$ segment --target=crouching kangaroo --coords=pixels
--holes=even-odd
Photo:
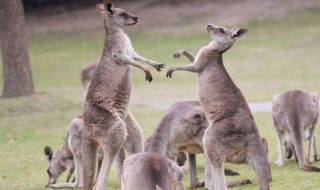
[[[47,170],[49,177],[49,183],[46,187],[55,188],[77,188],[82,187],[83,183],[83,169],[81,161],[82,157],[81,146],[82,142],[83,122],[83,118],[74,118],[70,123],[68,128],[68,132],[63,146],[54,156],[50,147],[46,146],[44,150],[49,162],[49,166]],[[125,120],[126,126],[128,133],[123,147],[118,154],[116,158],[116,167],[119,177],[121,177],[122,167],[125,157],[124,149],[131,155],[135,153],[143,152],[142,139],[142,134],[141,129],[139,125],[136,121],[132,114],[129,113]],[[74,170],[75,170],[75,180],[73,183],[56,183],[58,178],[66,169],[70,169],[69,170],[67,181],[68,182]],[[99,163],[99,169],[103,156],[103,151],[99,146],[98,157]]]
[[[97,4],[97,11],[102,15],[106,34],[103,53],[97,70],[89,88],[85,103],[83,115],[84,121],[84,127],[82,137],[82,159],[84,174],[84,180],[83,189],[88,190],[92,190],[94,185],[94,177],[96,165],[96,152],[99,145],[103,150],[104,156],[101,168],[94,189],[98,190],[103,189],[113,162],[124,142],[127,134],[126,125],[124,121],[128,112],[129,99],[131,90],[131,69],[130,65],[140,68],[145,72],[146,80],[152,81],[152,76],[148,68],[136,61],[145,62],[156,68],[160,72],[164,65],[147,59],[140,56],[134,51],[129,38],[123,30],[123,26],[129,26],[134,25],[138,22],[138,17],[122,9],[114,8],[112,3]]]
[[[275,95],[272,102],[272,113],[274,124],[276,130],[277,136],[278,158],[275,164],[279,166],[285,165],[282,154],[282,141],[283,135],[286,141],[285,145],[288,152],[289,150],[287,157],[291,157],[293,152],[295,155],[295,159],[298,160],[300,167],[304,170],[309,171],[320,172],[320,168],[314,167],[307,164],[305,158],[304,153],[303,140],[309,140],[309,147],[308,162],[311,163],[317,160],[316,139],[316,135],[315,131],[318,119],[319,113],[319,98],[317,94],[313,92],[309,93],[304,92],[300,91],[290,91],[279,95]]]
[[[213,176],[212,180],[214,187],[207,187],[216,190],[226,190],[227,186],[224,173],[224,164],[227,156],[234,154],[241,151],[247,151],[252,157],[254,168],[258,178],[259,190],[270,190],[269,182],[271,179],[270,165],[268,161],[258,129],[248,105],[243,95],[240,90],[234,83],[227,72],[223,64],[222,58],[222,54],[228,50],[233,45],[236,40],[247,32],[247,29],[241,28],[229,29],[219,26],[207,25],[206,29],[210,36],[213,40],[206,46],[201,49],[191,64],[184,66],[171,67],[167,72],[167,77],[171,77],[174,71],[186,71],[198,73],[198,80],[199,98],[207,118],[210,124],[205,133],[203,138],[203,142],[206,155],[212,166]]]
[[[204,183],[199,181],[197,174],[196,158],[194,154],[203,153],[203,146],[202,139],[206,130],[209,126],[209,125],[199,101],[187,101],[185,102],[177,102],[170,107],[155,129],[153,134],[148,138],[145,147],[145,152],[155,152],[168,157],[174,160],[178,156],[181,151],[188,153],[189,166],[190,170],[190,188],[204,187]],[[245,163],[252,167],[254,167],[252,156],[243,150],[229,155],[226,158],[226,162],[237,164]],[[234,181],[228,184],[229,187],[251,183],[248,179],[242,181]],[[210,164],[206,164],[205,168],[207,175],[211,175]],[[266,141],[264,138],[263,140],[265,151],[268,152],[268,146]]]
[[[182,182],[183,173],[181,168],[172,161],[164,156],[157,153],[149,152],[144,152],[133,155],[126,159],[123,166],[123,171],[121,181],[121,190],[162,190],[160,189],[169,190],[184,190]]]

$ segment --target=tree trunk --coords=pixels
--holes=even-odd
[[[24,22],[24,12],[22,2],[22,0],[0,0],[0,36],[2,53],[3,69],[4,85],[3,90],[2,97],[9,97],[28,96],[34,94],[35,92],[29,60],[27,45],[27,37]]]

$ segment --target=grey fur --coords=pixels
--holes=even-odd
[[[293,151],[295,158],[299,163],[300,166],[303,170],[310,171],[320,172],[320,168],[313,167],[306,163],[304,153],[303,140],[309,140],[309,147],[308,162],[311,163],[315,161],[318,157],[316,147],[316,135],[315,131],[319,115],[319,99],[318,95],[314,92],[309,93],[296,90],[297,91],[289,91],[279,95],[275,95],[272,102],[272,113],[274,124],[276,131],[277,135],[278,153],[278,158],[275,164],[279,166],[284,166],[284,161],[282,155],[282,137],[285,137],[285,145],[287,151]]]
[[[82,155],[81,146],[82,142],[83,122],[83,118],[74,118],[70,123],[68,128],[68,132],[65,140],[65,144],[62,148],[60,152],[65,152],[63,155],[59,154],[54,155],[52,159],[56,161],[49,164],[49,170],[52,172],[61,169],[60,162],[64,163],[67,158],[68,160],[66,168],[73,166],[73,169],[75,169],[75,181],[71,183],[57,183],[52,183],[52,175],[49,175],[49,183],[46,187],[55,188],[78,188],[83,186],[83,169],[81,161],[82,161]],[[129,113],[125,120],[126,126],[128,133],[123,147],[119,153],[116,158],[116,167],[119,177],[121,177],[123,163],[125,159],[125,155],[124,150],[126,150],[130,156],[131,155],[136,153],[143,152],[142,139],[142,132],[140,127],[131,113]],[[101,162],[103,159],[103,151],[99,147],[98,152],[97,160]],[[64,172],[60,170],[59,174],[54,181],[56,182],[58,177]]]
[[[157,153],[148,152],[141,153],[135,154],[126,159],[123,166],[123,172],[121,180],[121,190],[158,190],[162,189],[169,190],[184,190],[182,182],[183,173],[179,166],[178,166],[173,162],[169,159]]]
[[[88,190],[99,190],[103,189],[109,173],[112,164],[116,156],[120,150],[125,140],[127,133],[124,120],[128,113],[129,100],[131,89],[131,69],[130,65],[140,68],[145,72],[146,80],[152,81],[152,76],[148,68],[136,61],[143,61],[153,66],[159,71],[165,66],[156,62],[145,59],[134,52],[130,39],[123,31],[123,27],[133,25],[137,23],[138,17],[121,9],[115,8],[108,6],[107,12],[104,4],[98,4],[97,9],[101,14],[103,18],[106,35],[103,53],[98,68],[89,88],[86,100],[83,114],[84,118],[84,128],[82,136],[82,158],[84,173],[84,180],[83,189]],[[96,154],[98,145],[102,147],[104,153],[104,157],[99,175],[94,188],[94,177],[96,165]]]
[[[67,140],[69,136],[68,132],[63,145],[62,148],[57,151],[53,156],[53,152],[51,148],[52,147],[46,146],[44,149],[45,156],[48,158],[48,165],[47,172],[49,177],[49,181],[48,184],[54,184],[56,183],[58,178],[63,172],[68,171],[66,182],[70,182],[70,178],[73,173],[75,168],[73,158],[73,156]]]
[[[188,157],[190,170],[190,188],[203,187],[204,183],[199,181],[197,174],[196,159],[195,154],[203,153],[203,144],[202,139],[206,130],[209,125],[199,101],[187,101],[183,102],[178,102],[170,107],[155,129],[153,134],[147,139],[145,146],[145,152],[155,152],[168,157],[174,160],[179,156],[179,153],[184,152],[188,153]],[[226,157],[226,162],[237,164],[241,164],[245,163],[252,167],[253,167],[253,160],[251,155],[244,150]],[[268,146],[266,141],[264,138],[264,148],[268,153]],[[237,184],[241,185],[244,184],[242,180]],[[210,165],[206,165],[206,169],[210,169]],[[211,177],[211,172],[208,170],[209,174]],[[234,181],[231,186],[235,186]]]
[[[200,101],[210,125],[206,131],[203,140],[205,152],[212,166],[213,176],[212,180],[215,187],[206,187],[217,190],[226,190],[227,186],[224,174],[224,164],[227,156],[240,151],[247,151],[252,155],[254,166],[258,178],[259,190],[270,190],[269,182],[271,179],[270,165],[260,137],[258,129],[248,105],[240,90],[233,82],[226,70],[223,64],[222,58],[222,54],[230,48],[238,38],[245,34],[247,30],[243,28],[237,28],[230,30],[224,27],[207,25],[206,29],[210,36],[213,40],[208,45],[201,48],[193,62],[185,66],[181,66],[171,67],[167,72],[167,77],[171,77],[174,71],[186,71],[193,72],[198,74],[198,81],[199,97]]]

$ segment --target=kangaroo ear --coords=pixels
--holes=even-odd
[[[114,7],[112,3],[111,2],[107,2],[106,4],[105,2],[105,10],[107,10],[111,15],[114,14]]]
[[[53,152],[51,148],[49,146],[45,146],[44,150],[44,154],[45,154],[48,160],[49,161],[53,160],[52,159]]]
[[[243,36],[244,34],[248,32],[248,30],[244,28],[239,28],[241,29],[237,28],[235,28],[231,30],[232,32],[232,38],[239,38]]]
[[[96,6],[96,10],[103,16],[105,13],[105,8],[103,4],[97,4]]]

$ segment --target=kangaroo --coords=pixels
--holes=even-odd
[[[319,112],[319,99],[318,95],[314,92],[308,93],[296,90],[297,91],[289,91],[279,95],[275,95],[272,101],[272,115],[277,135],[278,157],[275,164],[279,166],[284,166],[284,161],[282,155],[282,137],[284,136],[286,141],[285,145],[288,152],[287,158],[292,156],[292,152],[296,155],[295,158],[299,163],[300,166],[303,170],[308,171],[320,172],[320,168],[314,167],[306,163],[304,153],[303,140],[309,140],[309,147],[308,162],[311,163],[317,160],[317,156],[315,137],[315,133],[316,125],[318,120]]]
[[[126,159],[123,166],[123,172],[121,180],[121,190],[153,190],[157,189],[174,190],[184,190],[184,188],[181,181],[182,181],[183,174],[182,169],[169,159],[162,155],[157,153],[148,152],[141,153],[135,154]]]
[[[144,58],[135,53],[131,44],[129,37],[124,32],[122,27],[134,25],[138,22],[138,17],[122,9],[114,8],[112,3],[108,2],[103,4],[98,4],[96,8],[103,18],[106,35],[102,57],[97,70],[89,88],[85,103],[83,115],[84,119],[84,127],[82,137],[82,145],[84,180],[83,189],[88,190],[93,189],[94,183],[94,177],[96,161],[96,154],[98,145],[102,147],[104,154],[102,165],[94,189],[98,190],[103,189],[112,164],[116,156],[124,143],[127,134],[124,119],[127,115],[131,88],[131,69],[130,65],[140,68],[145,72],[146,80],[152,82],[152,76],[148,68],[136,61],[142,61],[154,67],[160,72],[164,65]]]
[[[52,155],[52,149],[46,145],[45,150],[45,154],[48,158],[49,162],[49,166],[47,171],[49,175],[49,183],[46,187],[55,188],[77,188],[82,187],[83,181],[83,168],[81,163],[82,157],[81,149],[82,139],[83,124],[83,120],[80,116],[80,118],[74,118],[70,123],[68,128],[68,132],[65,140],[65,144],[59,152],[65,152],[64,156],[65,155],[69,155],[66,157],[59,154]],[[142,139],[142,134],[141,129],[139,125],[136,121],[133,115],[129,111],[129,113],[125,120],[126,124],[126,128],[128,132],[128,136],[127,136],[123,147],[118,154],[116,158],[116,167],[119,177],[121,177],[122,170],[122,166],[125,159],[125,154],[124,150],[126,150],[130,155],[136,153],[143,152]],[[66,170],[61,170],[61,166],[60,162],[64,163],[68,157],[68,166],[75,168],[76,173],[75,176],[75,180],[73,183],[69,183],[56,184],[57,178]],[[98,170],[100,169],[101,163],[103,159],[103,151],[99,146],[98,152],[98,156],[99,163]],[[68,175],[68,182],[73,171]]]
[[[210,36],[213,40],[206,46],[200,49],[197,55],[191,64],[184,66],[180,66],[172,67],[167,71],[166,76],[171,78],[174,71],[186,71],[198,73],[198,80],[199,98],[207,118],[210,124],[204,134],[203,141],[205,153],[212,166],[213,175],[212,181],[215,186],[210,189],[223,190],[227,189],[227,186],[224,173],[224,165],[226,157],[241,151],[247,151],[252,157],[254,168],[258,178],[259,190],[270,190],[269,184],[271,177],[270,165],[268,161],[258,129],[248,105],[243,95],[240,90],[234,83],[227,72],[223,64],[222,55],[225,52],[233,45],[236,39],[244,35],[249,30],[242,28],[235,28],[230,30],[224,27],[211,25],[207,25],[206,29]]]
[[[47,157],[48,163],[48,167],[47,172],[49,176],[49,180],[48,185],[50,184],[54,184],[56,183],[58,178],[63,172],[68,171],[66,182],[69,182],[75,168],[72,151],[71,150],[69,144],[68,145],[69,132],[68,132],[63,145],[62,148],[57,151],[55,155],[53,155],[53,151],[52,150],[49,146],[45,146],[44,151],[45,156]]]
[[[187,101],[183,102],[177,102],[170,107],[155,129],[153,134],[147,139],[145,146],[145,152],[155,152],[168,157],[174,160],[179,156],[182,151],[188,153],[189,166],[190,170],[190,188],[204,187],[204,183],[199,181],[197,174],[196,159],[195,154],[203,153],[203,146],[202,139],[205,132],[209,125],[199,101]],[[237,164],[247,163],[250,166],[254,168],[252,156],[243,150],[232,155],[228,155],[226,158],[226,162]],[[251,183],[248,179],[237,183],[233,182],[228,184],[229,187]],[[268,145],[265,139],[262,139],[265,151],[268,152]],[[239,174],[230,170],[224,172],[234,175]],[[206,172],[210,172],[210,164],[205,166]],[[210,173],[206,175],[212,175]]]
[[[99,61],[93,61],[93,62],[89,64],[84,66],[81,70],[81,81],[83,88],[83,95],[86,96],[90,85],[92,80],[94,77],[96,71],[99,65]]]

